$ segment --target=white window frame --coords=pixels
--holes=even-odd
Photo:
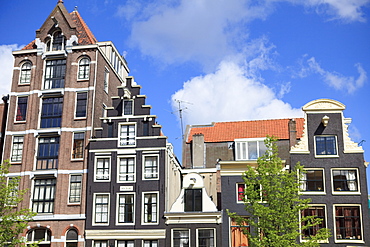
[[[155,246],[159,247],[159,240],[157,239],[143,239],[142,242],[142,246],[145,247],[146,247],[145,242],[146,241],[154,241],[158,244]]]
[[[244,138],[240,139],[236,139],[234,140],[235,144],[235,159],[236,161],[249,160],[257,160],[258,158],[259,157],[265,153],[261,154],[260,153],[260,145],[264,145],[264,140],[267,138]],[[255,159],[249,159],[248,147],[248,143],[250,142],[256,142],[257,144],[256,148],[257,150],[257,158]],[[241,154],[241,150],[245,150],[245,154],[243,151]],[[245,147],[242,146],[244,143]],[[245,159],[244,157],[245,155]]]
[[[85,56],[81,57],[78,61],[77,77],[77,81],[89,80],[90,76],[91,63],[91,59],[87,56]],[[87,76],[88,77],[80,78],[80,71],[81,61],[85,59],[89,60],[88,61],[88,66],[84,65],[84,66],[88,67],[88,71]]]
[[[130,243],[129,243],[130,245],[125,244],[124,247],[132,247],[130,246],[134,247],[135,245],[135,240],[133,239],[118,239],[120,240],[116,240],[115,247],[119,247],[124,246],[119,243],[125,241],[130,242],[132,242]],[[131,243],[133,244],[131,246]]]
[[[94,169],[94,182],[110,182],[111,180],[111,172],[112,174],[111,166],[112,168],[111,161],[111,157],[109,156],[95,156]],[[97,179],[97,169],[98,159],[109,159],[108,170],[109,168],[109,173],[108,177],[110,177],[107,179],[103,179],[101,180]]]
[[[191,233],[189,228],[174,228],[172,229],[171,230],[171,247],[175,247],[174,242],[174,231],[188,231],[188,245],[191,246]]]
[[[326,194],[326,190],[325,173],[325,169],[323,168],[314,168],[304,167],[304,170],[307,171],[322,171],[323,191],[306,191],[302,189],[303,186],[301,182],[300,187],[300,193],[305,194],[311,194],[322,195]],[[302,174],[305,176],[306,172],[305,174]],[[306,179],[307,181],[307,176]]]
[[[117,159],[117,177],[116,179],[117,183],[135,183],[136,181],[137,174],[136,167],[136,156],[132,155],[128,155],[130,156],[118,156]],[[124,180],[120,180],[120,176],[122,175],[120,172],[121,163],[121,159],[133,159],[133,180],[126,181]]]
[[[352,195],[357,194],[355,195],[360,195],[361,193],[360,185],[359,172],[357,168],[352,168],[342,167],[340,168],[332,168],[331,171],[331,180],[332,194],[335,195],[341,195],[348,194]],[[357,190],[355,191],[350,191],[352,190],[346,191],[335,191],[334,188],[334,182],[333,171],[350,171],[348,170],[354,171],[356,172],[356,176]]]
[[[75,104],[74,119],[81,120],[81,119],[85,119],[87,118],[88,108],[88,91],[79,91],[77,92],[76,93],[75,100]],[[85,116],[83,117],[78,117],[76,116],[78,104],[78,94],[83,94],[81,93],[86,93],[86,99]]]
[[[12,137],[12,143],[10,157],[10,162],[13,164],[17,163],[21,163],[23,158],[24,144],[24,137],[26,136],[22,135],[15,135],[13,136]],[[14,144],[15,137],[22,137],[23,139],[22,144],[22,148],[20,149],[21,148],[14,149],[14,146],[15,142]],[[18,150],[19,153],[19,150],[22,150],[22,154],[20,158],[20,160],[14,160],[14,162],[12,158],[13,156],[13,151],[16,151],[14,150]],[[21,142],[16,143],[19,145]],[[18,154],[17,156],[19,156]]]
[[[142,156],[142,179],[145,180],[159,180],[159,155],[157,154],[146,154]],[[155,157],[156,159],[156,173],[152,173],[156,175],[156,177],[152,178],[146,178],[145,175],[146,175],[145,168],[146,158],[150,158],[148,157]],[[151,172],[150,174],[152,174]]]
[[[116,225],[135,225],[135,219],[136,219],[135,215],[136,211],[135,212],[136,206],[136,193],[134,192],[128,192],[126,193],[117,193],[116,200]],[[133,222],[123,223],[125,222],[119,222],[119,213],[120,207],[119,209],[120,204],[119,200],[121,195],[132,195],[133,197],[133,212],[132,214]]]
[[[129,122],[127,123],[121,123],[119,124],[118,133],[118,146],[121,147],[132,147],[136,146],[137,136],[137,126],[135,122]],[[122,146],[121,137],[124,135],[121,135],[121,130],[122,126],[134,126],[134,131],[133,144],[129,144],[125,145],[124,143]],[[128,139],[126,138],[131,136],[129,135],[125,135],[126,139]],[[123,141],[126,143],[127,142],[131,142],[126,140],[127,141]]]
[[[108,193],[94,193],[93,198],[93,220],[92,225],[109,225],[110,217],[110,194]],[[96,197],[99,196],[108,196],[108,204],[107,209],[108,207],[107,216],[107,222],[99,223],[101,222],[96,222]]]
[[[333,232],[334,242],[337,243],[364,243],[364,226],[363,222],[362,209],[361,204],[333,204],[333,213],[334,227]],[[359,207],[360,217],[361,230],[361,234],[362,240],[358,240],[354,239],[355,240],[349,239],[338,239],[336,233],[336,210],[335,212],[336,207]]]
[[[96,247],[96,243],[98,242],[102,243],[100,242],[104,242],[107,244],[103,247],[111,247],[109,245],[109,241],[107,240],[93,240],[92,246],[95,247]],[[102,245],[99,245],[99,247],[102,247]]]
[[[32,70],[33,66],[31,61],[27,60],[26,60],[22,62],[20,66],[20,70],[18,84],[21,85],[29,85],[31,83],[32,75]],[[26,70],[26,69],[22,67],[26,65],[27,64],[31,65],[30,66],[29,73],[29,80],[25,82],[23,82],[21,81],[23,72],[26,71]],[[27,70],[27,72],[28,70],[27,68]]]
[[[144,225],[158,225],[159,223],[159,192],[157,191],[145,191],[147,192],[142,192],[142,210],[141,217],[142,221],[141,224]],[[145,195],[147,195],[148,194],[156,194],[156,222],[145,222]]]
[[[308,204],[310,208],[311,207],[322,207],[324,208],[324,212],[325,224],[326,222],[325,228],[328,228],[328,216],[326,204]],[[302,238],[302,234],[300,234],[300,242],[305,242],[309,241]],[[329,241],[330,240],[327,239],[319,241],[319,243],[328,243]],[[299,222],[301,222],[302,216],[302,209],[299,215]],[[300,227],[299,231],[302,232],[301,224],[300,223]]]
[[[199,230],[213,230],[213,245],[214,247],[218,246],[216,244],[216,229],[214,228],[197,228],[196,231],[196,246],[198,247],[199,245]]]
[[[134,115],[134,100],[132,99],[123,99],[122,102],[122,116],[130,116]],[[124,104],[125,101],[130,101],[131,103],[131,114],[125,114],[125,104],[124,106],[125,102]]]
[[[68,197],[68,204],[77,205],[81,204],[82,194],[82,190],[83,174],[70,174],[69,176],[69,180]],[[79,176],[81,177],[80,188],[79,202],[70,202],[71,188],[72,181],[71,180],[72,176]]]
[[[244,192],[245,190],[245,183],[241,182],[237,182],[239,183],[236,183],[236,190],[235,188],[236,192],[236,203],[240,204],[244,204],[244,201],[240,201],[239,198],[239,190],[238,192],[239,185],[244,185]]]
[[[314,138],[314,152],[315,158],[328,158],[339,157],[338,148],[338,139],[336,135],[315,135]],[[331,136],[335,137],[336,152],[337,153],[332,155],[324,154],[323,155],[317,154],[316,145],[317,141],[316,140],[317,137],[331,137]]]

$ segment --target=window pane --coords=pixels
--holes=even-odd
[[[132,107],[133,103],[132,105],[133,101],[131,100],[124,100],[124,109],[123,114],[126,115],[132,115]]]
[[[249,226],[247,225],[242,226],[238,226],[234,219],[232,219],[230,227],[231,243],[231,247],[235,247],[250,246],[248,245],[248,241],[247,234],[246,236],[243,232],[243,228],[249,230]]]
[[[200,189],[185,189],[185,212],[194,211],[202,211],[202,190]]]
[[[32,66],[30,62],[26,62],[22,65],[21,69],[20,78],[20,84],[25,84],[30,83],[31,79],[31,68]]]
[[[16,121],[26,121],[27,106],[28,102],[28,97],[19,97],[17,103]]]
[[[108,158],[98,158],[96,162],[96,170],[95,179],[98,180],[109,180],[110,178],[110,159]]]
[[[323,221],[319,224],[315,226],[311,226],[307,228],[302,230],[302,235],[303,239],[308,239],[316,235],[319,230],[326,227],[325,216],[325,208],[322,206],[310,206],[310,207],[302,211],[302,217],[311,216],[313,216],[322,220]],[[302,227],[304,227],[307,223],[307,221],[303,221],[302,223]]]
[[[351,191],[355,192],[358,191],[357,178],[357,171],[355,170],[332,170],[333,178],[334,191]]]
[[[198,247],[214,247],[214,230],[212,229],[199,229],[198,232]]]
[[[136,144],[135,137],[136,137],[135,130],[135,125],[121,125],[120,132],[120,146],[130,145],[134,145]]]
[[[108,223],[108,209],[109,199],[109,195],[96,195],[95,202],[95,223]]]
[[[18,162],[22,161],[23,145],[24,137],[22,136],[14,136],[13,139],[13,143],[12,152],[11,161],[14,162]]]
[[[84,148],[84,133],[74,133],[74,137],[72,153],[72,158],[75,159],[83,158]]]
[[[82,93],[77,93],[76,111],[76,117],[79,118],[86,117],[87,97],[87,92],[80,92]]]
[[[256,160],[258,157],[257,146],[257,142],[248,142],[248,159],[251,160]]]
[[[63,99],[64,98],[61,97],[57,98],[45,98],[43,99],[41,116],[41,128],[61,127],[62,108],[63,104]]]
[[[33,204],[33,211],[40,213],[52,213],[53,211],[55,189],[56,179],[37,179],[34,183],[34,190],[32,202]]]
[[[90,60],[88,58],[84,58],[80,60],[79,64],[78,79],[87,79],[89,78],[90,64]]]
[[[119,181],[121,182],[130,181],[134,181],[135,179],[135,159],[133,158],[120,158],[119,169]]]
[[[150,194],[145,194],[144,197],[144,222],[147,223],[156,223],[157,221],[157,195],[156,193],[152,193]]]
[[[134,210],[134,195],[130,194],[127,194],[123,195],[119,195],[119,203],[118,222],[121,223],[131,223],[133,222]]]
[[[303,174],[303,179],[301,183],[301,190],[304,191],[324,191],[323,176],[323,171],[321,170],[306,170],[306,172],[307,173]]]
[[[336,239],[341,240],[341,239],[362,240],[361,230],[360,207],[358,206],[336,206],[335,209],[336,232]]]
[[[144,169],[144,177],[145,179],[149,179],[158,178],[158,173],[157,156],[154,156],[150,157],[146,156],[145,158]]]
[[[173,241],[174,247],[189,247],[189,231],[187,230],[173,230]]]
[[[71,175],[70,180],[70,185],[69,202],[72,203],[79,203],[81,198],[81,191],[82,175]]]
[[[316,141],[316,155],[336,155],[336,140],[335,136],[317,136],[315,137]]]

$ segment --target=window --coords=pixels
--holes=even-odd
[[[73,138],[73,146],[72,155],[72,159],[81,159],[83,158],[84,150],[84,141],[85,133],[83,132],[76,132],[78,133],[74,133]]]
[[[108,93],[109,81],[109,71],[106,67],[105,69],[104,76],[104,90],[107,94]]]
[[[158,241],[156,240],[144,240],[144,242],[143,247],[158,247]]]
[[[302,174],[301,186],[301,190],[307,192],[324,192],[325,186],[324,188],[323,170],[311,170],[307,169],[306,168],[305,173]]]
[[[118,223],[133,223],[134,217],[134,195],[132,194],[120,194],[118,198]]]
[[[214,229],[197,229],[198,237],[198,247],[214,247],[215,245]]]
[[[9,193],[7,199],[5,203],[7,206],[11,206],[16,207],[18,203],[17,201],[19,194],[19,188],[20,178],[18,177],[8,177],[7,182]]]
[[[128,158],[119,158],[119,165],[118,178],[118,182],[130,182],[135,181],[135,158],[131,157],[126,157]]]
[[[360,206],[335,206],[335,234],[336,240],[362,240],[361,218],[360,213]]]
[[[64,86],[66,70],[66,60],[64,59],[59,59],[57,60],[47,60],[46,63],[45,73],[44,80],[44,89],[63,88]]]
[[[124,100],[123,103],[124,103],[123,108],[123,115],[132,115],[133,113],[133,101],[131,100]]]
[[[136,145],[135,132],[135,125],[120,125],[120,146],[132,145]]]
[[[117,241],[117,247],[134,247],[134,241],[132,240],[119,240],[121,241]]]
[[[54,179],[35,179],[34,182],[34,189],[32,201],[32,209],[34,212],[41,213],[53,213],[54,209],[55,187],[56,183],[56,179],[52,178]]]
[[[144,159],[144,179],[157,179],[158,177],[158,156],[145,156]]]
[[[244,202],[245,194],[245,184],[241,184],[239,182],[237,185],[237,202]]]
[[[78,245],[78,234],[77,230],[73,229],[69,229],[67,232],[66,237],[66,247],[77,247]]]
[[[22,84],[29,84],[31,80],[31,70],[32,66],[31,62],[27,61],[21,66],[20,77],[19,83]]]
[[[146,223],[158,223],[158,205],[157,198],[158,194],[156,193],[144,193],[144,201],[143,210],[144,218],[143,222]]]
[[[83,58],[79,61],[78,74],[78,79],[87,79],[89,78],[90,66],[90,60],[87,58]]]
[[[53,34],[52,45],[52,51],[56,51],[63,50],[64,48],[64,37],[61,31],[58,31]]]
[[[143,136],[149,136],[149,126],[150,126],[148,121],[143,121],[143,126],[142,124],[143,128]]]
[[[202,211],[202,189],[185,189],[185,212],[198,211]]]
[[[41,137],[39,138],[38,151],[36,167],[37,170],[56,169],[57,169],[58,165],[59,140],[59,137]]]
[[[337,155],[336,141],[336,137],[334,136],[315,136],[316,146],[316,155]]]
[[[344,191],[345,192],[357,192],[359,191],[358,187],[357,176],[357,170],[353,169],[344,170],[334,169],[332,171],[333,187],[333,191],[338,192]]]
[[[62,110],[63,106],[63,98],[61,97],[57,97],[53,98],[44,98],[42,103],[41,122],[41,128],[61,127]]]
[[[94,247],[109,247],[108,242],[108,240],[94,240]]]
[[[75,117],[78,118],[84,118],[86,117],[87,109],[87,92],[78,92],[77,95],[76,104],[76,108]]]
[[[243,226],[239,226],[235,220],[231,218],[230,227],[231,243],[231,247],[235,247],[250,246],[248,245],[249,243],[247,235],[242,231],[248,231],[250,230],[249,227],[245,221]]]
[[[22,161],[23,145],[24,140],[24,136],[13,136],[12,151],[11,158],[11,162],[20,162]]]
[[[235,140],[236,148],[235,153],[236,151],[236,160],[257,160],[258,158],[259,157],[263,155],[267,149],[265,145],[263,140],[257,140],[259,141],[253,140],[248,141],[242,140]]]
[[[18,122],[19,121],[26,121],[26,117],[28,101],[28,97],[19,97],[18,96],[17,101],[16,118],[14,119]]]
[[[189,231],[188,229],[185,229],[181,230],[173,230],[172,234],[173,234],[172,238],[173,242],[173,247],[188,247],[190,246],[189,235]]]
[[[69,198],[68,202],[71,203],[80,203],[81,201],[81,197],[82,179],[82,175],[71,175],[70,177],[69,194]]]
[[[317,234],[318,231],[322,228],[326,228],[325,206],[310,206],[310,207],[302,211],[301,216],[304,217],[310,216],[314,216],[314,218],[318,218],[322,220],[323,221],[319,224],[315,226],[310,226],[309,228],[303,229],[302,229],[302,238],[305,239],[309,239]],[[307,221],[303,221],[302,223],[302,227],[305,228],[304,227],[307,223]]]
[[[110,179],[110,158],[97,158],[96,162],[95,171],[95,181],[109,181]]]
[[[99,224],[106,224],[108,223],[109,215],[109,194],[97,194],[95,195],[94,208],[94,223]]]
[[[28,231],[27,236],[27,245],[30,244],[36,243],[39,245],[37,246],[46,247],[50,247],[51,237],[51,232],[49,229],[45,228],[36,228]]]

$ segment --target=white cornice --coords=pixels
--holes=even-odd
[[[163,239],[167,236],[165,236],[166,230],[164,229],[148,229],[138,230],[140,229],[134,230],[114,230],[110,229],[108,230],[85,230],[85,239],[93,239],[97,240],[106,239],[118,239],[116,240],[125,239],[131,240],[136,239]]]

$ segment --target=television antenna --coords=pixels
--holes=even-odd
[[[189,108],[185,107],[184,108],[180,105],[185,103],[188,104],[192,104],[192,103],[180,100],[175,99],[174,101],[178,103],[178,110],[177,110],[179,113],[180,122],[181,126],[181,131],[182,141],[184,141],[184,134],[183,117],[183,110],[185,110]],[[173,112],[172,112],[173,114],[175,113]]]

